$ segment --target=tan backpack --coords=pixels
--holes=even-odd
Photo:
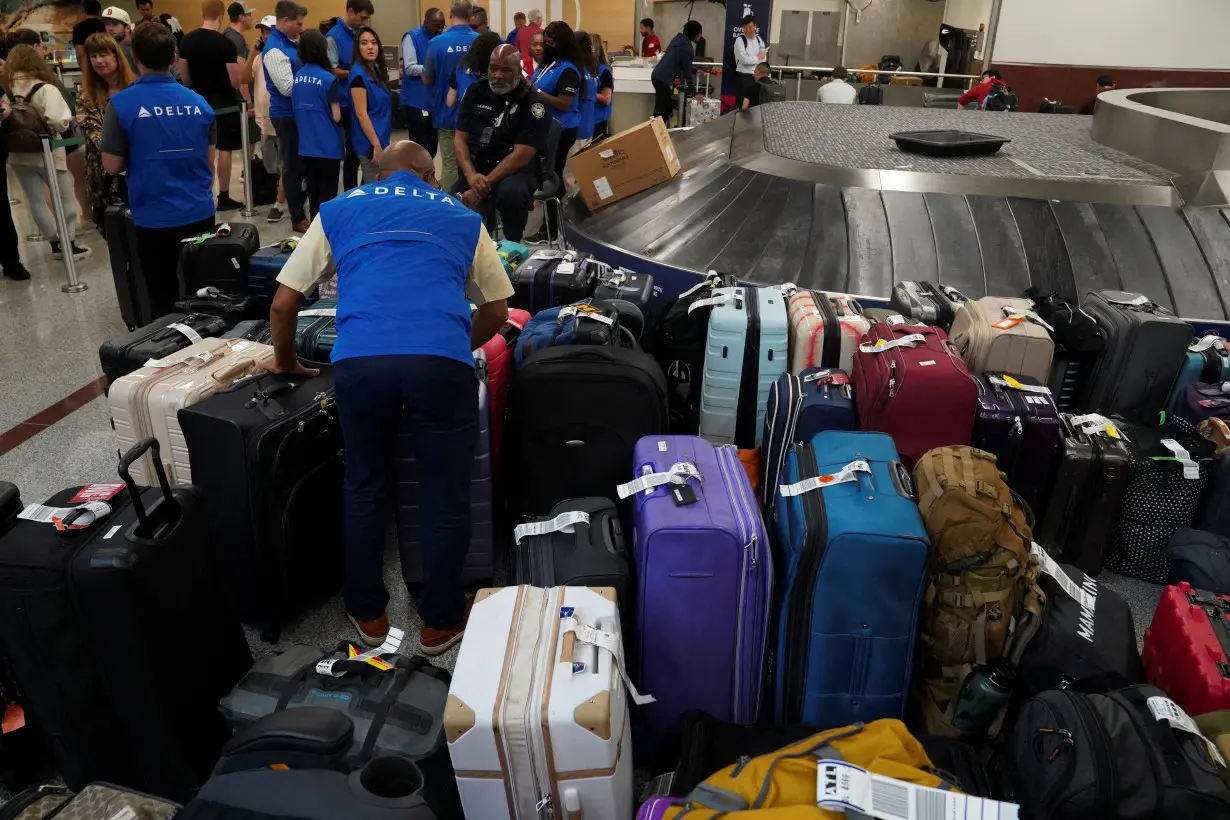
[[[955,732],[948,726],[953,698],[972,669],[1003,656],[1027,597],[1029,558],[1032,536],[1027,509],[1009,488],[993,454],[965,445],[936,448],[923,456],[913,470],[920,508],[931,543],[931,583],[927,592],[922,621],[921,705],[928,732],[951,735]]]

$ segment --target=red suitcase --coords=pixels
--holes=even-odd
[[[1230,622],[1230,596],[1222,597],[1194,589],[1185,581],[1164,590],[1150,627],[1146,630],[1142,655],[1147,680],[1160,688],[1186,712],[1194,716],[1230,708]]]
[[[978,387],[942,329],[927,326],[872,324],[854,356],[853,373],[855,404],[860,430],[883,432],[893,437],[903,462],[910,468],[925,453],[937,447],[970,444],[977,405]]]
[[[508,319],[501,331],[482,346],[487,358],[493,476],[501,476],[502,431],[506,398],[513,367],[516,340],[532,315],[524,310],[510,308]]]

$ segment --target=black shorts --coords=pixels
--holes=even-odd
[[[237,151],[243,147],[241,125],[239,112],[217,116],[217,135],[216,150],[221,151]]]

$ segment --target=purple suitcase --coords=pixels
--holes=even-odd
[[[680,715],[687,709],[700,709],[722,720],[748,725],[756,720],[760,703],[773,579],[771,554],[758,504],[735,447],[717,447],[695,436],[664,435],[641,438],[634,450],[634,475],[668,472],[675,463],[692,464],[701,476],[686,483],[697,501],[677,506],[671,484],[636,493],[633,504],[634,543],[638,588],[636,631],[640,641],[635,654],[641,692],[651,693],[657,701],[640,709],[642,741],[656,749],[664,733],[677,727]]]
[[[1192,383],[1182,389],[1175,403],[1174,413],[1196,427],[1207,418],[1216,417],[1225,419],[1230,417],[1230,383]]]
[[[671,807],[680,805],[681,801],[674,798],[666,797],[656,797],[651,798],[641,805],[637,813],[635,820],[660,820],[665,816],[665,812]]]
[[[494,525],[489,408],[485,351],[474,351],[476,371],[478,375],[479,429],[471,485],[471,539],[462,573],[462,583],[489,582],[493,579]],[[398,437],[396,461],[397,477],[397,531],[402,556],[411,556],[402,565],[403,577],[408,584],[419,584],[423,579],[419,554],[419,522],[417,467],[409,435],[403,431]]]
[[[1063,437],[1058,411],[1050,393],[1016,389],[1002,384],[1002,374],[979,373],[975,377],[979,390],[972,445],[996,455],[1000,469],[1006,475],[1009,486],[1025,500],[1037,519],[1041,520],[1049,494]],[[1025,377],[1015,377],[1016,381],[1026,386],[1037,386],[1036,382]]]

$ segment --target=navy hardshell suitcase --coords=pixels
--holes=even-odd
[[[817,433],[827,430],[854,430],[857,426],[853,396],[853,387],[847,373],[835,368],[808,368],[798,375],[783,373],[771,388],[767,404],[762,441],[762,477],[761,488],[762,504],[767,507],[772,504],[779,474],[787,454],[793,444],[807,442]]]
[[[1010,487],[1022,497],[1036,516],[1041,517],[1053,482],[1055,462],[1060,450],[1063,433],[1058,411],[1050,394],[1026,377],[1006,377],[1002,374],[981,373],[974,376],[979,388],[978,403],[971,445],[995,455]]]
[[[593,295],[594,287],[593,271],[577,253],[572,251],[539,250],[509,274],[514,288],[514,295],[508,301],[509,307],[527,310],[532,314],[553,307],[571,304]]]
[[[879,433],[828,430],[791,449],[782,473],[773,508],[774,541],[780,605],[774,659],[770,676],[775,688],[775,720],[780,723],[802,722],[833,727],[885,718],[903,718],[910,689],[918,621],[928,580],[928,537],[912,492],[912,484],[890,436]]]
[[[247,292],[271,301],[278,288],[277,277],[290,257],[292,250],[282,250],[279,243],[261,248],[251,255],[248,266],[248,281]]]

